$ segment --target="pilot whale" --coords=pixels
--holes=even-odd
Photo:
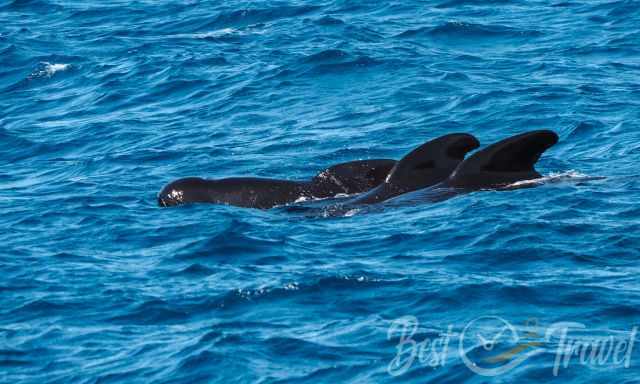
[[[534,166],[544,152],[558,142],[558,135],[545,129],[516,135],[491,145],[474,153],[465,159],[467,153],[479,147],[479,141],[471,135],[463,133],[446,135],[430,141],[413,150],[399,161],[388,159],[362,160],[335,165],[323,171],[309,181],[293,181],[261,178],[243,177],[213,180],[193,177],[176,180],[166,185],[158,195],[158,204],[164,207],[189,203],[214,203],[264,209],[295,202],[301,199],[335,197],[340,194],[362,194],[332,208],[336,212],[364,205],[373,205],[390,200],[396,201],[406,195],[420,194],[428,201],[439,201],[461,193],[484,189],[503,189],[512,187],[515,182],[534,179],[541,177]]]
[[[240,177],[220,179],[207,179],[195,177],[182,178],[169,183],[158,193],[158,204],[163,207],[192,203],[211,203],[231,205],[243,207],[266,209],[308,198],[324,198],[333,197],[340,194],[355,194],[365,192],[375,187],[383,182],[397,161],[390,159],[371,159],[337,164],[321,172],[309,181],[295,181],[250,177]]]

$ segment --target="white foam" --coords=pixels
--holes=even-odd
[[[358,213],[361,210],[357,208],[355,208],[347,211],[343,216],[346,217],[351,217]]]
[[[233,28],[223,28],[223,29],[212,31],[206,32],[202,32],[183,34],[176,34],[168,36],[174,38],[189,38],[200,39],[213,38],[217,38],[234,35],[241,35],[245,33]]]
[[[303,196],[301,196],[292,203],[300,203],[315,200],[311,197]]]
[[[40,68],[29,76],[30,78],[41,77],[52,77],[55,73],[68,70],[71,66],[71,64],[58,63],[40,62]]]
[[[267,33],[257,25],[249,25],[248,27],[241,29],[229,28],[225,28],[217,30],[205,32],[199,32],[178,34],[168,35],[169,38],[190,38],[197,39],[218,38],[234,36],[261,35]]]
[[[299,290],[299,286],[297,282],[292,282],[294,283],[289,283],[284,285],[283,288],[286,290]]]
[[[231,28],[223,28],[223,29],[207,32],[201,33],[197,33],[193,34],[193,37],[198,39],[211,38],[222,37],[235,34],[239,34],[239,31],[235,29]]]
[[[336,193],[338,194],[332,196],[326,197],[305,196],[301,196],[294,201],[293,204],[298,203],[311,202],[327,200],[339,198],[346,198],[357,195],[357,194]]]
[[[580,181],[599,180],[604,179],[604,177],[590,176],[574,170],[567,170],[569,171],[562,172],[550,173],[549,175],[534,179],[515,182],[504,187],[507,188],[512,188],[528,186],[532,186],[549,183],[555,183],[565,181]]]

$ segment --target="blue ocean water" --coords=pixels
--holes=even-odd
[[[380,3],[351,0],[223,2],[2,0],[0,6],[0,383],[392,382],[484,383],[489,382],[639,382],[640,352],[634,327],[640,323],[640,171],[640,3],[634,1],[409,0]],[[185,176],[252,176],[304,179],[337,162],[384,157],[398,158],[426,140],[451,132],[470,132],[484,145],[532,129],[553,129],[561,142],[544,154],[537,166],[547,181],[536,187],[503,192],[482,191],[431,204],[415,204],[336,217],[310,217],[279,208],[267,211],[210,205],[158,208],[155,195],[166,182]],[[599,362],[582,360],[578,349],[562,355],[568,339],[591,346],[596,337],[614,340],[622,351],[618,360],[608,355]]]

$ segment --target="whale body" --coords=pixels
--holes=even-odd
[[[163,207],[189,203],[212,203],[266,209],[307,199],[336,197],[341,194],[361,194],[343,203],[333,206],[332,211],[336,212],[364,205],[373,205],[390,200],[399,200],[404,195],[422,194],[424,200],[433,202],[443,200],[461,193],[484,189],[505,189],[520,181],[535,179],[542,176],[535,169],[535,164],[545,151],[557,143],[558,135],[548,129],[524,133],[508,138],[480,150],[465,159],[467,153],[479,147],[479,141],[471,135],[463,133],[449,134],[430,141],[418,147],[398,161],[387,159],[362,160],[335,165],[321,172],[309,181],[294,181],[249,177],[226,178],[217,180],[192,177],[176,180],[166,185],[158,195],[158,204]]]
[[[340,194],[355,194],[367,191],[383,182],[397,161],[390,159],[373,159],[349,162],[335,165],[321,172],[309,181],[295,181],[250,177],[240,177],[220,179],[207,179],[196,177],[189,177],[176,180],[166,185],[158,194],[158,204],[163,207],[192,203],[211,203],[222,204],[253,208],[266,209],[304,199],[333,197]]]

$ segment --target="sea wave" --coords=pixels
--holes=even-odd
[[[58,0],[8,0],[0,3],[0,178],[0,382],[102,382],[486,382],[463,362],[458,346],[465,326],[484,316],[497,316],[518,327],[535,318],[538,332],[557,322],[578,322],[586,326],[575,339],[612,335],[629,339],[640,307],[638,291],[640,161],[638,2],[619,0],[536,2],[489,0],[396,1],[383,4],[356,0],[248,2],[73,2]],[[353,196],[303,201],[266,211],[211,204],[158,208],[157,193],[168,182],[183,177],[260,177],[303,181],[334,164],[363,159],[398,159],[427,140],[453,132],[469,132],[485,147],[512,135],[535,129],[553,129],[561,139],[536,162],[541,178],[518,182],[502,190],[464,191],[432,190],[406,194],[382,204],[358,207],[339,207]],[[505,382],[637,382],[638,351],[633,350],[630,367],[582,365],[576,356],[553,377],[558,338],[541,347],[542,352],[494,379]],[[449,349],[438,368],[421,364],[418,358],[397,378],[387,369],[398,352],[398,337],[388,337],[393,321],[409,316],[420,321],[413,338],[430,345],[451,330]],[[464,344],[473,356],[485,351],[482,344]],[[501,328],[490,324],[481,329],[488,336]],[[521,340],[541,342],[521,333]],[[515,348],[514,342],[495,347]]]

